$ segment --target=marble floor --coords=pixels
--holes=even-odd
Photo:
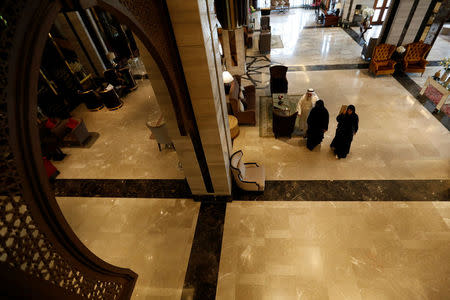
[[[227,206],[216,300],[310,299],[406,299],[448,299],[450,294],[450,243],[450,203],[434,202],[334,202],[233,202]]]
[[[159,109],[151,86],[148,80],[138,80],[139,88],[121,99],[124,103],[123,107],[114,111],[110,111],[105,108],[95,112],[88,111],[84,105],[80,105],[72,114],[75,117],[83,119],[89,132],[97,132],[100,136],[90,148],[63,148],[63,152],[68,154],[65,160],[53,163],[60,172],[58,179],[184,179],[184,172],[179,168],[177,154],[173,149],[163,149],[160,153],[156,140],[150,138],[150,131],[146,125],[149,114],[154,113]]]
[[[349,70],[293,71],[287,71],[288,93],[294,95],[303,94],[307,88],[313,88],[324,101],[330,115],[330,124],[321,147],[316,148],[312,153],[306,149],[304,139],[298,137],[290,139],[277,139],[259,136],[259,116],[257,112],[257,126],[240,126],[240,135],[234,140],[233,149],[244,151],[244,160],[248,162],[256,161],[266,166],[266,180],[303,180],[326,179],[332,180],[347,179],[448,179],[450,174],[450,132],[437,120],[399,83],[392,76],[382,76],[375,78],[369,75],[367,69],[356,69]],[[287,16],[279,15],[271,15],[272,32],[281,35],[285,49],[272,49],[270,58],[273,62],[282,63],[288,66],[352,64],[365,62],[360,58],[361,48],[342,28],[301,28],[300,21],[314,12],[309,10],[297,9]],[[336,116],[341,104],[354,104],[360,119],[360,129],[353,142],[350,154],[345,160],[336,160],[329,148],[336,129]],[[254,78],[262,82],[258,86],[256,102],[259,102],[259,96],[270,95],[268,87],[270,76],[267,68]],[[436,67],[429,67],[423,77],[411,73],[411,78],[422,87],[428,75],[436,73]],[[430,55],[441,55],[450,48],[445,46],[446,40],[439,36],[436,47]],[[375,35],[380,31],[380,26],[375,26],[365,36]],[[244,79],[244,84],[251,83]],[[261,65],[267,62],[261,61]]]
[[[330,114],[330,125],[321,146],[311,152],[305,146],[305,140],[299,137],[285,138],[259,137],[259,123],[255,126],[240,126],[240,134],[234,141],[233,150],[244,150],[244,161],[261,163],[266,167],[266,180],[302,180],[325,179],[333,180],[348,179],[448,179],[450,171],[449,163],[450,159],[450,132],[426,110],[409,92],[390,76],[373,77],[369,75],[367,69],[351,70],[288,72],[289,94],[301,94],[311,86],[323,100]],[[330,150],[329,146],[335,134],[337,113],[342,104],[354,104],[360,119],[359,131],[355,136],[349,156],[345,159],[337,160]],[[261,94],[267,93],[263,90],[257,91]]]
[[[110,198],[85,198],[59,197],[57,201],[66,219],[80,240],[95,254],[107,262],[117,266],[131,269],[139,275],[133,294],[132,299],[170,299],[177,300],[181,298],[182,289],[198,215],[200,204],[187,199],[154,199]]]

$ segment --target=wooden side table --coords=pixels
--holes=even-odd
[[[238,124],[238,121],[236,117],[232,115],[228,115],[228,119],[230,128],[231,139],[233,140],[234,139],[238,136],[240,132]]]

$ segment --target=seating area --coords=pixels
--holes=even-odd
[[[369,71],[376,76],[380,75],[384,75],[393,74],[395,70],[395,66],[397,62],[391,59],[392,56],[395,50],[395,46],[387,44],[381,44],[376,46],[373,54],[371,62],[369,66]]]
[[[374,76],[394,74],[397,64],[401,66],[400,69],[406,73],[419,73],[423,74],[428,63],[425,57],[431,49],[431,46],[422,42],[417,42],[415,43],[411,43],[405,46],[406,50],[402,53],[397,52],[396,58],[393,56],[396,49],[395,45],[385,44],[381,44],[376,46],[373,53],[371,62],[369,66],[369,70]]]

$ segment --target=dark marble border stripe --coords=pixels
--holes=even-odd
[[[326,180],[307,180],[303,181],[266,181],[266,184],[264,193],[254,193],[244,192],[236,188],[233,191],[233,199],[236,201],[449,201],[449,194],[450,180],[338,180],[334,181]]]
[[[329,27],[325,27],[322,25],[311,25],[307,26],[299,27],[302,29],[307,29],[322,28],[331,28]]]
[[[349,35],[359,46],[363,47],[365,43],[364,39],[361,38],[359,34],[350,27],[346,28],[340,28]]]
[[[440,66],[440,61],[438,60],[432,60],[434,61],[429,61],[427,66],[430,66],[428,67],[433,66],[431,67],[436,66]]]
[[[182,295],[181,299],[191,299],[196,300],[215,299],[218,279],[220,259],[225,218],[226,208],[227,203],[220,203],[202,202],[200,208],[196,228],[184,282]]]
[[[366,69],[370,66],[369,65],[368,63],[362,63],[356,64],[345,64],[323,65],[317,65],[295,66],[287,66],[288,68],[288,72],[305,71],[318,71],[339,70],[360,69]]]
[[[78,197],[96,197],[151,198],[192,198],[192,194],[186,179],[97,179],[58,179],[53,184],[54,186],[55,196]]]
[[[450,121],[449,117],[444,114],[446,113],[440,112],[435,112],[435,104],[430,101],[426,96],[420,95],[421,87],[405,73],[400,71],[398,71],[393,74],[393,76],[403,87],[409,91],[411,95],[415,97],[435,118],[449,130],[450,130]]]

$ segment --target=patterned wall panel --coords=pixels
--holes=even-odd
[[[13,60],[12,49],[22,49],[25,53],[32,50],[19,46],[26,43],[25,39],[16,38],[26,35],[29,24],[33,24],[35,10],[45,14],[45,7],[51,5],[49,1],[8,0],[2,3],[0,13],[3,19],[0,32],[0,272],[7,276],[5,269],[11,270],[33,280],[50,282],[57,290],[63,290],[62,294],[73,294],[88,299],[125,299],[130,296],[137,275],[130,271],[110,266],[94,256],[74,236],[73,231],[65,235],[56,234],[53,226],[58,226],[58,218],[53,219],[51,214],[44,215],[44,208],[40,208],[33,196],[27,188],[30,180],[19,166],[17,147],[13,147],[11,143],[19,140],[18,135],[27,136],[31,133],[24,128],[19,133],[9,127],[10,123],[26,117],[28,103],[37,103],[26,99],[13,99],[14,93],[8,94],[19,77],[17,65],[22,62]],[[22,59],[39,55],[38,53],[27,53]],[[15,116],[12,112],[23,112],[21,117]],[[32,282],[23,282],[23,286],[31,286]],[[47,199],[49,203],[57,203],[54,199]],[[75,245],[80,245],[67,249],[68,244]],[[37,70],[30,70],[30,74],[34,71],[37,79]],[[22,74],[26,78],[34,75]],[[79,251],[75,257],[72,251]],[[29,32],[39,32],[34,28]],[[45,295],[33,295],[39,297],[45,297]],[[53,2],[53,7],[59,7]],[[60,227],[62,231],[68,228]],[[14,131],[15,137],[10,136]]]

